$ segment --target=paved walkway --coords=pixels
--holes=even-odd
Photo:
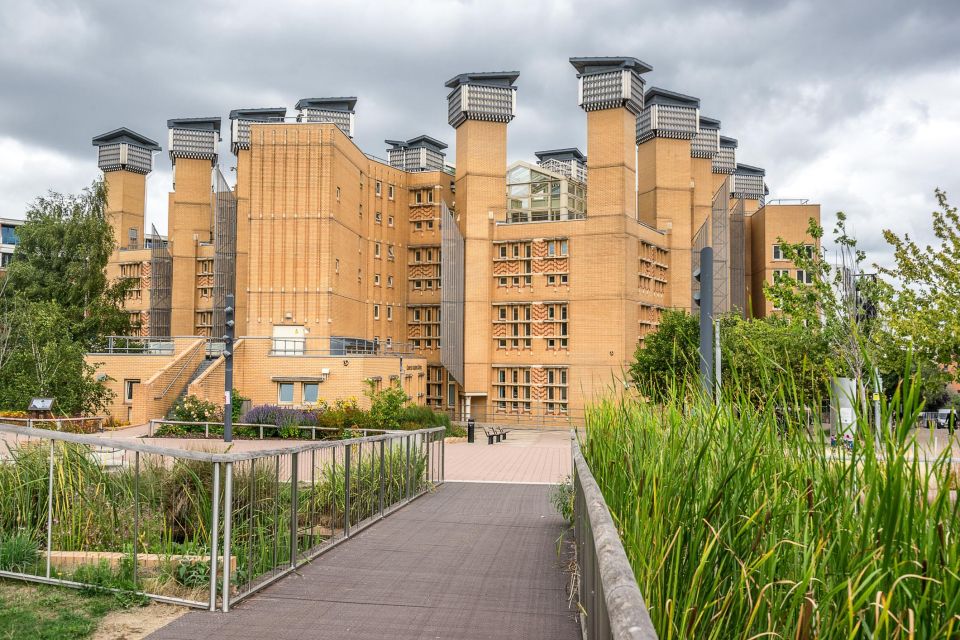
[[[564,640],[580,638],[580,630],[565,594],[566,577],[557,554],[557,540],[565,526],[549,502],[550,487],[545,485],[453,483],[440,486],[435,493],[420,498],[253,597],[229,613],[192,612],[148,637],[152,640],[256,639],[301,640],[390,638],[400,640],[450,638],[469,640],[511,638]]]
[[[557,484],[571,473],[571,448],[569,431],[552,431],[518,430],[509,432],[507,440],[489,446],[482,430],[478,430],[475,443],[469,444],[465,442],[447,443],[445,450],[445,480],[452,481],[529,483],[544,483]]]

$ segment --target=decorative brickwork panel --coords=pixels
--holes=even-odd
[[[520,268],[520,263],[517,261],[496,261],[494,264],[494,275],[516,275],[521,273]]]
[[[507,337],[507,325],[503,323],[496,323],[493,328],[493,333],[494,337]]]
[[[551,258],[543,261],[543,271],[549,273],[569,273],[569,267],[568,258]]]
[[[547,243],[541,240],[537,240],[532,243],[532,254],[534,258],[543,258],[547,257]]]
[[[426,206],[412,206],[410,212],[409,217],[410,221],[423,221],[432,220],[437,217],[434,209],[434,205],[432,204]]]

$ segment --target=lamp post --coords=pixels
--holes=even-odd
[[[224,393],[225,402],[224,407],[224,428],[223,432],[224,442],[232,442],[232,391],[233,369],[233,347],[235,328],[234,294],[226,294],[226,301],[224,310],[225,324],[225,333],[223,337],[224,346],[222,354],[225,360]]]
[[[698,302],[700,307],[699,328],[699,344],[700,370],[703,387],[708,395],[714,395],[714,363],[713,338],[713,248],[708,246],[700,249],[700,267],[693,275],[700,284],[700,289],[695,298]]]

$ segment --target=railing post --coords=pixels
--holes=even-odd
[[[209,611],[216,611],[217,575],[218,551],[219,529],[220,489],[220,463],[215,461],[213,471],[212,504],[210,538],[210,562]]]
[[[139,504],[139,488],[140,466],[140,452],[134,452],[135,462],[134,485],[134,513],[132,555],[132,568],[134,589],[137,588],[137,553],[140,511]]]
[[[209,422],[206,422],[205,425],[205,438],[209,438]]]
[[[410,501],[411,483],[410,453],[411,445],[411,435],[406,435],[406,462],[405,485],[405,497],[406,501]]]
[[[290,567],[295,569],[298,551],[298,480],[298,452],[291,452],[291,511],[290,534],[291,538],[290,549]]]
[[[381,519],[384,514],[384,499],[385,487],[384,466],[385,440],[380,440],[379,455],[379,508]]]
[[[445,431],[441,433],[440,454],[440,483],[442,484],[445,479]]]
[[[46,566],[46,578],[50,579],[51,575],[52,531],[53,521],[53,490],[54,476],[55,440],[51,439],[50,444],[49,479],[48,480],[48,494],[47,535]]]
[[[344,511],[344,537],[349,537],[350,533],[350,480],[351,458],[351,445],[346,443],[345,448],[344,471],[345,478],[344,483],[345,498],[344,502],[345,506]]]
[[[224,520],[223,567],[223,578],[222,611],[225,613],[229,612],[230,582],[231,538],[232,508],[232,462],[225,462],[224,512]]]

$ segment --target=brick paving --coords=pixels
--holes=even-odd
[[[469,444],[465,442],[447,443],[445,454],[446,463],[445,480],[451,481],[526,483],[558,483],[571,473],[570,432],[565,430],[559,431],[516,430],[509,432],[506,440],[489,446],[482,430],[478,429],[475,443]]]
[[[557,551],[557,540],[565,528],[549,501],[550,486],[542,485],[478,483],[453,483],[440,486],[434,493],[420,498],[243,603],[229,613],[191,612],[148,637],[152,640],[258,639],[299,640],[391,638],[399,640],[437,638],[479,639],[514,638],[562,640],[580,638],[579,626],[566,601],[566,580]]]

